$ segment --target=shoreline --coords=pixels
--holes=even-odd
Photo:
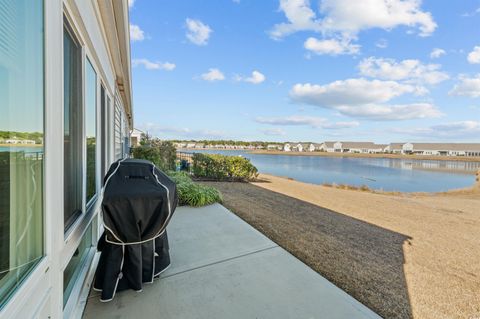
[[[24,147],[39,148],[45,146],[42,144],[1,144],[0,142],[0,147]]]
[[[374,158],[397,159],[423,160],[450,161],[475,162],[480,162],[480,157],[450,156],[439,156],[417,155],[389,154],[385,154],[381,153],[377,154],[349,153],[342,153],[314,152],[293,152],[275,151],[257,150],[249,151],[247,150],[248,153],[264,155],[275,155],[298,156],[310,156],[333,157],[339,157],[362,158]]]

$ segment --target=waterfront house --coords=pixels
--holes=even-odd
[[[188,148],[195,148],[196,144],[197,143],[189,142],[191,143],[187,143],[186,146]]]
[[[268,144],[267,146],[267,150],[280,150],[283,148],[280,145],[276,144]]]
[[[292,147],[290,143],[285,143],[283,147],[283,150],[286,152],[290,152],[292,149]]]
[[[408,154],[438,156],[480,156],[480,143],[392,143],[386,148],[386,152],[397,154]]]
[[[203,149],[205,146],[205,144],[203,143],[196,143],[195,146],[196,149]]]
[[[320,151],[321,149],[321,145],[323,144],[314,143],[310,143],[308,146],[308,150],[309,152]]]
[[[34,149],[38,156],[23,156],[10,149],[0,151],[0,167],[0,236],[0,318],[77,318],[81,316],[89,290],[96,258],[96,243],[100,235],[101,223],[99,216],[102,186],[102,178],[112,162],[125,156],[129,148],[129,132],[133,129],[128,4],[127,0],[84,1],[80,0],[12,0],[0,2],[0,83],[8,83],[0,95],[2,111],[6,113],[6,127],[0,127],[2,131],[40,132],[44,142]]]
[[[338,142],[324,142],[317,148],[321,151],[329,152],[352,153],[361,153],[366,154],[381,153],[385,152],[387,145],[381,144],[376,144],[372,142],[351,142],[345,141],[347,142],[336,141]]]

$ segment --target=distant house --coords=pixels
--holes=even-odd
[[[187,143],[186,147],[189,148],[195,148],[196,144],[197,143],[192,143],[194,142],[190,143]]]
[[[385,151],[389,153],[400,154],[407,154],[439,156],[480,156],[480,143],[391,143],[386,147]]]
[[[196,143],[195,146],[196,149],[203,149],[205,146],[205,144],[203,143]]]
[[[183,142],[178,142],[180,143],[174,143],[174,146],[179,149],[186,148],[187,144]]]
[[[285,152],[289,152],[292,151],[292,147],[290,143],[285,143],[283,147],[283,149]]]
[[[268,144],[267,146],[267,150],[280,150],[283,148],[280,145],[276,144]]]
[[[328,152],[351,153],[361,153],[366,154],[381,153],[385,152],[385,148],[387,148],[387,145],[380,144],[376,144],[372,142],[347,142],[349,141],[344,142],[340,141],[334,142],[325,142],[319,145],[317,148],[320,151]]]
[[[308,146],[308,151],[310,152],[319,151],[321,149],[321,145],[323,144],[311,143]]]
[[[135,147],[140,145],[141,138],[144,133],[144,132],[138,129],[134,128],[131,133],[130,138],[131,146],[133,146]]]

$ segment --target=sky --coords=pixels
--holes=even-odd
[[[306,0],[129,0],[135,127],[162,139],[216,139],[321,142],[326,140],[390,142],[423,141],[480,142],[480,0],[462,1],[414,0],[367,0],[363,1],[335,0],[310,1]]]

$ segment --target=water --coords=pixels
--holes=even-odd
[[[42,153],[43,151],[43,146],[27,146],[13,145],[8,147],[2,146],[0,146],[0,152],[17,152],[34,153],[38,153],[38,152]]]
[[[245,151],[209,150],[186,150],[190,152],[201,152],[231,155],[240,155],[250,159],[260,172],[278,176],[290,177],[296,180],[315,184],[332,183],[353,185],[357,186],[366,185],[372,189],[390,191],[415,192],[436,192],[468,187],[473,185],[475,181],[474,173],[480,168],[480,162],[420,160],[399,159],[335,157],[307,156],[274,155],[264,154],[252,154]]]

